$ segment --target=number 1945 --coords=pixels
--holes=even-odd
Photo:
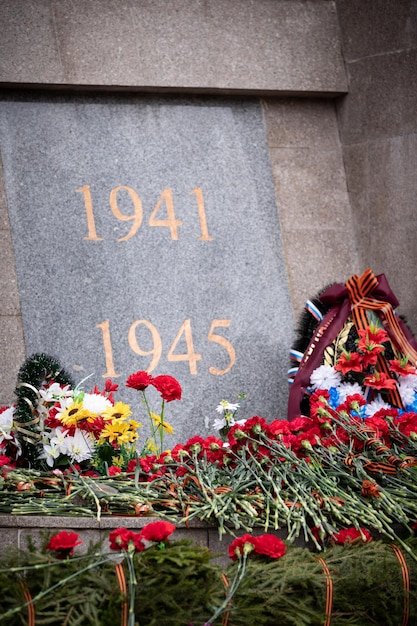
[[[150,321],[142,319],[134,321],[128,332],[128,343],[133,352],[144,357],[150,357],[146,367],[140,368],[151,373],[158,365],[163,351],[161,336],[157,329]],[[167,353],[167,360],[173,362],[188,362],[189,370],[191,375],[198,375],[197,362],[203,358],[201,354],[195,351],[190,318],[186,319],[180,327]],[[207,341],[218,344],[227,353],[228,363],[224,369],[219,369],[214,366],[209,367],[210,374],[217,376],[223,375],[230,371],[234,364],[236,359],[235,349],[228,339],[214,331],[221,328],[228,328],[231,320],[219,319],[213,319],[207,337]],[[116,371],[114,362],[109,319],[96,325],[102,332],[103,344],[106,363],[106,371],[102,376],[107,379],[121,376]],[[140,326],[144,326],[148,330],[152,340],[152,347],[148,350],[143,349],[139,344],[137,338],[137,331]],[[181,340],[185,340],[186,352],[178,352],[178,345]]]

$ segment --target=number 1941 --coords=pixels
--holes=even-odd
[[[115,218],[124,222],[131,222],[130,230],[126,235],[116,240],[120,242],[130,240],[138,232],[143,220],[143,210],[141,198],[133,188],[125,185],[119,185],[111,190],[109,200],[110,208]],[[178,228],[182,226],[182,220],[176,219],[172,189],[166,187],[160,196],[149,218],[149,227],[168,227],[172,240],[178,240]],[[90,184],[85,185],[75,191],[83,194],[87,220],[88,235],[83,239],[90,241],[103,241],[102,237],[97,235]],[[203,192],[200,186],[189,192],[195,196],[201,235],[198,239],[202,241],[209,241],[213,239],[209,234],[206,215]],[[117,200],[120,195],[129,197],[132,205],[133,212],[129,214],[122,213]],[[165,216],[162,220],[158,215],[165,204]]]

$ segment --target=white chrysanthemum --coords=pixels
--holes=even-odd
[[[406,387],[411,388],[416,391],[417,391],[417,376],[415,375],[409,374],[411,375],[403,376],[399,376],[399,386],[402,387]]]
[[[339,402],[342,403],[346,400],[347,397],[356,394],[363,395],[363,391],[361,385],[358,383],[342,383],[338,388],[339,398]]]
[[[240,405],[237,403],[234,404],[229,402],[226,400],[222,400],[216,408],[216,411],[223,414],[226,413],[230,412],[234,412],[238,409]]]
[[[378,398],[366,405],[365,406],[365,413],[366,417],[371,417],[377,412],[381,409],[390,409],[393,407],[392,406],[381,399],[381,397],[376,397]]]
[[[409,405],[413,404],[415,397],[415,391],[413,387],[403,383],[402,381],[398,384],[398,388],[401,398],[402,402],[405,407]]]
[[[86,433],[76,429],[74,436],[67,436],[64,440],[61,450],[69,456],[72,462],[81,462],[92,458],[94,450],[94,440],[89,437]]]
[[[13,428],[13,423],[14,407],[10,406],[4,411],[0,415],[0,443],[5,440],[11,440],[13,437],[11,433]]]
[[[398,389],[404,406],[407,406],[413,404],[415,397],[415,393],[417,390],[417,376],[413,375],[406,376],[399,376]]]
[[[100,394],[94,394],[86,393],[83,398],[82,408],[92,413],[99,415],[107,408],[112,406],[111,401],[107,399],[107,398]]]
[[[333,387],[335,388],[339,386],[341,382],[341,374],[337,371],[332,366],[326,365],[322,365],[313,371],[310,380],[310,382],[314,389],[325,389],[327,390]]]

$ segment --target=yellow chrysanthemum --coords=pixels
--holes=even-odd
[[[80,422],[84,421],[93,422],[97,417],[97,415],[83,408],[82,403],[73,402],[63,413],[57,415],[57,419],[58,419],[66,426],[77,426]]]
[[[156,427],[156,429],[158,429],[162,426],[164,431],[170,434],[174,434],[174,430],[172,426],[167,422],[164,420],[162,423],[161,416],[156,414],[152,412],[150,412],[151,417]]]
[[[113,465],[117,467],[122,467],[124,462],[123,458],[120,456],[114,456],[116,457],[112,457],[112,465]]]
[[[156,453],[157,449],[157,447],[154,440],[151,437],[146,443],[146,452],[147,454],[151,454]]]
[[[122,419],[114,419],[113,421],[106,424],[101,433],[101,438],[106,439],[111,443],[115,442],[120,445],[135,441],[138,437],[137,429],[141,427],[142,424],[133,420],[126,421]]]
[[[102,416],[105,421],[109,420],[120,419],[124,420],[128,418],[132,413],[130,405],[124,403],[119,401],[113,406],[109,407],[102,412]]]

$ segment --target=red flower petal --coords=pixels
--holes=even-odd
[[[177,380],[173,377],[168,375],[161,375],[152,379],[151,383],[160,393],[162,398],[168,402],[181,399],[182,391],[181,387]]]
[[[126,386],[140,391],[145,389],[152,383],[153,379],[146,371],[139,371],[130,375],[126,383]]]

